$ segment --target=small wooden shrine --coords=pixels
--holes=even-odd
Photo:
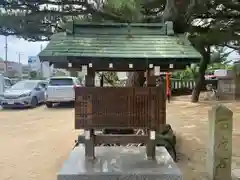
[[[107,23],[101,24],[70,22],[67,27],[66,32],[55,34],[46,48],[39,55],[41,61],[49,61],[56,68],[62,68],[80,70],[84,68],[87,69],[86,79],[86,87],[80,87],[75,89],[75,129],[85,129],[85,154],[88,159],[94,159],[95,155],[94,147],[99,144],[104,143],[116,143],[120,144],[133,143],[144,143],[146,146],[146,154],[149,159],[155,159],[155,144],[156,136],[161,133],[163,125],[166,125],[166,104],[164,88],[160,85],[156,87],[156,76],[160,76],[160,71],[170,71],[176,69],[183,69],[188,65],[199,62],[202,56],[192,47],[187,39],[182,35],[174,35],[172,22],[168,22],[160,24],[121,24]],[[94,81],[95,73],[101,71],[146,71],[147,75],[146,79],[147,83],[147,87],[94,87]],[[122,135],[96,134],[95,130],[101,130],[106,128],[113,129],[142,129],[147,133],[144,135]]]

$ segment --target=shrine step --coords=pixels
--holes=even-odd
[[[146,157],[146,151],[145,147],[96,147],[96,159],[90,162],[85,156],[85,146],[79,146],[74,149],[70,154],[68,158],[64,163],[61,169],[57,174],[57,180],[108,180],[106,179],[117,180],[121,179],[130,180],[141,180],[145,179],[150,180],[183,180],[182,174],[177,166],[174,162],[169,154],[164,147],[156,147],[156,160],[148,160]]]
[[[119,134],[121,135],[113,134],[110,135],[106,134],[102,134],[100,135],[96,135],[95,138],[95,143],[98,144],[117,144],[134,143],[138,143],[138,144],[142,143],[146,143],[147,139],[148,141],[148,136],[146,135],[125,135]]]

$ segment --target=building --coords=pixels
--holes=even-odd
[[[0,58],[0,73],[5,75],[6,76],[11,78],[18,77],[20,76],[22,67],[22,64],[20,64],[16,62],[11,61],[7,61],[7,62]],[[6,69],[6,63],[7,65],[7,72]]]
[[[41,75],[41,76],[45,78],[49,78],[53,73],[53,67],[49,66],[49,62],[40,62],[39,57],[37,56],[29,56],[28,59],[28,64],[30,71],[35,71]]]
[[[29,77],[30,69],[30,67],[29,66],[24,64],[22,67],[22,76],[23,78],[28,77]]]
[[[0,60],[0,74],[4,74],[5,72],[5,64],[3,59],[1,57]]]

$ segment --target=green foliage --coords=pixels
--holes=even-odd
[[[80,19],[90,21],[104,21],[127,22],[161,22],[170,19],[174,20],[174,28],[176,32],[188,32],[192,42],[200,52],[203,45],[232,45],[231,47],[239,48],[239,38],[240,22],[237,20],[240,12],[240,7],[238,3],[234,1],[227,1],[213,0],[215,1],[203,0],[179,1],[174,5],[173,0],[113,0],[71,1],[60,0],[56,1],[49,0],[41,1],[23,0],[25,1],[7,0],[2,0],[0,3],[0,34],[7,35],[15,35],[30,40],[48,40],[51,35],[57,31],[64,31],[64,22],[74,19]]]
[[[41,80],[45,80],[44,76],[43,78],[40,72],[34,71],[30,71],[29,76],[30,79]]]
[[[234,68],[232,68],[236,75],[239,76],[240,74],[240,64],[238,63],[237,63],[232,67]]]
[[[37,79],[38,77],[38,72],[36,71],[30,71],[29,75],[30,79]]]
[[[141,22],[143,16],[141,12],[142,8],[139,0],[126,0],[128,1],[121,0],[115,1],[117,0],[107,0],[104,6],[104,11],[110,12],[118,16],[122,19],[127,22]]]
[[[103,75],[103,83],[106,84],[110,84],[114,86],[118,84],[119,83],[119,79],[117,75],[117,72],[101,72],[103,73],[99,73],[98,75],[100,79]]]
[[[192,65],[194,66],[189,67],[191,66],[187,66],[187,68],[185,70],[181,71],[177,71],[172,74],[172,78],[174,78],[182,80],[189,80],[196,79],[197,75],[198,75],[198,71],[199,67],[198,65]]]
[[[67,76],[65,72],[58,70],[56,70],[54,74],[54,76]]]
[[[193,80],[197,78],[199,71],[198,73],[199,66],[195,65],[197,66],[192,67],[188,67],[184,70],[183,71],[179,71],[173,72],[172,77],[173,78],[179,79],[182,80]],[[233,65],[231,64],[216,63],[212,63],[210,64],[209,65],[207,71],[206,69],[206,74],[213,74],[215,70],[221,69],[232,70],[233,70]]]
[[[239,22],[240,6],[238,1],[208,0],[192,0],[188,1],[162,0],[117,0],[67,1],[63,0],[53,1],[52,0],[38,1],[26,0],[22,1],[12,0],[2,0],[0,3],[0,34],[7,35],[15,35],[30,40],[48,40],[51,35],[57,31],[64,31],[64,23],[69,20],[74,19],[80,19],[90,21],[139,22],[163,22],[167,20],[174,20],[174,33],[186,33],[193,46],[202,54],[203,58],[199,66],[198,75],[198,80],[196,80],[196,88],[199,91],[195,94],[199,94],[205,72],[210,61],[210,56],[209,46],[228,46],[238,50],[240,49],[240,20]],[[196,78],[196,70],[189,68],[181,73],[181,77]],[[212,60],[216,63],[225,64],[221,61],[217,62],[220,58],[221,54],[216,54]],[[56,8],[51,7],[53,4],[57,6]],[[40,8],[44,6],[46,8]]]
[[[233,69],[232,61],[227,59],[227,57],[234,51],[228,51],[226,52],[227,49],[222,47],[217,46],[213,46],[215,47],[212,47],[211,60],[206,70],[206,74],[210,74],[214,73],[215,70],[221,69],[225,69],[229,70]],[[199,69],[199,65],[195,64],[190,67],[188,66],[185,70],[181,71],[174,72],[172,76],[173,77],[178,79],[182,79],[186,80],[191,79],[195,79],[198,77]]]

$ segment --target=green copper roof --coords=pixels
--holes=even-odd
[[[66,57],[93,57],[99,58],[103,57],[118,58],[139,58],[148,59],[152,58],[157,59],[164,59],[168,58],[175,59],[200,59],[201,55],[195,50],[184,36],[174,35],[171,25],[165,24],[96,24],[87,23],[83,24],[69,24],[66,33],[60,33],[53,35],[50,42],[44,50],[39,55],[41,59],[52,56],[61,57],[65,56]]]

